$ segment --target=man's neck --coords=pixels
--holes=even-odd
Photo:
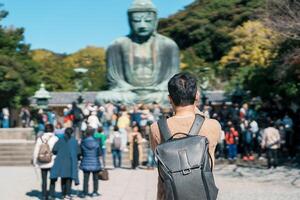
[[[195,105],[190,105],[188,106],[181,106],[175,107],[175,116],[190,116],[195,115]]]

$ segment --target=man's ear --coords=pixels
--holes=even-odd
[[[173,105],[173,101],[171,97],[169,96],[171,95],[168,95],[168,99],[170,104]]]
[[[201,92],[197,91],[195,99],[195,103],[198,104],[200,103],[200,93]]]
[[[171,97],[170,96],[169,94],[168,96],[169,102],[174,110],[175,110],[175,105]]]

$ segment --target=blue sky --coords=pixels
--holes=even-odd
[[[4,5],[4,9],[10,12],[8,17],[0,23],[6,26],[12,25],[16,27],[25,27],[25,42],[31,44],[32,49],[41,48],[45,48],[60,53],[71,53],[90,45],[106,47],[116,38],[123,35],[126,35],[129,31],[127,20],[126,11],[133,0],[0,0]],[[173,14],[195,0],[153,0],[159,11],[159,17],[166,17]]]

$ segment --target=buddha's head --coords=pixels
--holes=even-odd
[[[157,11],[151,0],[134,0],[132,4],[128,10],[128,15],[129,23],[131,30],[131,34],[137,37],[142,38],[149,38],[156,30],[158,22],[157,15]]]

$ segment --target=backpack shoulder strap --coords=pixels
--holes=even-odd
[[[39,137],[43,145],[44,144],[45,144],[44,140],[42,139],[42,135]]]
[[[48,139],[44,140],[43,141],[42,136],[40,136],[40,140],[41,140],[43,144],[48,144],[48,142],[52,137],[51,135]]]
[[[167,124],[167,121],[165,117],[162,117],[162,118],[158,120],[158,125],[161,137],[162,143],[167,141],[171,137],[171,133],[169,128]]]
[[[48,144],[49,140],[51,140],[52,136],[51,136],[46,140],[46,144]]]
[[[195,119],[191,128],[189,132],[189,135],[198,135],[201,128],[205,120],[205,118],[199,114],[196,114],[195,117]]]

